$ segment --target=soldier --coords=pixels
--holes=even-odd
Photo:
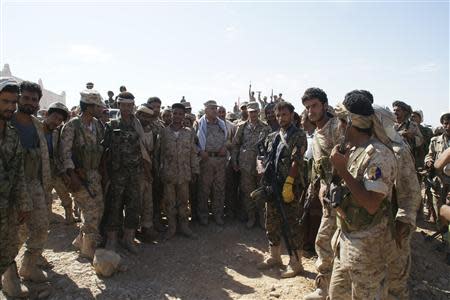
[[[105,100],[105,105],[106,103],[107,108],[117,108],[117,104],[114,98],[112,97],[114,97],[114,93],[113,91],[109,91],[107,92],[108,96],[108,98],[109,99]]]
[[[442,124],[444,132],[440,135],[432,138],[430,144],[428,153],[425,158],[425,165],[429,168],[433,168],[436,160],[438,160],[444,151],[449,148],[450,142],[450,113],[443,113],[440,118],[440,123]],[[433,201],[434,211],[438,213],[440,208],[446,201],[446,196],[450,191],[450,176],[447,176],[445,172],[439,172],[437,177],[439,181],[439,190],[433,190]],[[441,229],[441,223],[437,219],[437,225],[438,229]]]
[[[166,127],[170,125],[172,121],[172,112],[170,108],[165,108],[161,114],[161,118],[164,124],[164,127]]]
[[[414,156],[418,148],[423,144],[424,140],[422,135],[416,123],[412,122],[410,118],[412,111],[411,107],[407,104],[401,101],[396,101],[392,103],[394,114],[396,115],[396,119],[395,128],[405,140],[409,145]]]
[[[161,152],[160,161],[160,172],[164,188],[163,206],[168,220],[168,230],[165,236],[166,240],[172,238],[175,234],[178,222],[180,232],[189,237],[196,237],[188,225],[188,210],[189,188],[189,182],[199,174],[199,169],[196,146],[194,140],[195,135],[193,131],[183,126],[182,123],[185,113],[185,107],[180,103],[172,104],[173,120],[171,125],[161,130],[159,142],[160,144],[159,148]]]
[[[140,233],[141,237],[144,242],[150,242],[154,241],[158,234],[154,228],[153,221],[153,189],[152,162],[148,162],[144,160],[144,171],[141,189],[141,212],[142,210],[140,222],[141,228]],[[147,143],[147,148],[151,159],[153,156],[153,144],[154,142],[151,124],[154,113],[151,109],[143,105],[137,109],[136,116],[140,122],[143,128]]]
[[[120,118],[108,122],[105,132],[104,139],[102,143],[107,153],[106,160],[107,168],[111,184],[106,199],[105,227],[107,234],[107,241],[106,248],[112,250],[117,250],[117,244],[118,232],[123,230],[122,246],[135,255],[138,251],[134,242],[135,233],[139,225],[139,218],[141,210],[141,189],[142,177],[144,172],[143,161],[151,162],[144,131],[138,119],[133,115],[134,105],[134,97],[132,93],[128,92],[121,92],[117,100],[118,106],[120,110]]]
[[[80,256],[92,259],[96,248],[100,240],[99,227],[104,209],[103,193],[101,184],[102,178],[99,170],[103,149],[101,142],[103,139],[103,129],[97,118],[103,106],[100,94],[95,90],[82,90],[80,101],[81,115],[73,118],[65,124],[62,130],[61,135],[63,167],[70,180],[69,188],[76,204],[81,211],[82,221],[79,234],[72,244],[78,249],[80,249]]]
[[[322,89],[316,88],[308,88],[302,97],[302,102],[306,109],[309,120],[317,127],[314,135],[312,145],[313,163],[311,176],[312,181],[309,187],[309,196],[313,197],[313,201],[318,199],[322,205],[322,215],[319,229],[316,238],[315,247],[318,257],[316,264],[316,268],[318,272],[315,281],[316,290],[304,298],[309,300],[316,299],[326,299],[332,270],[333,252],[331,248],[331,239],[333,234],[336,230],[336,215],[329,202],[325,201],[331,180],[332,176],[331,165],[329,161],[329,157],[334,146],[338,144],[341,136],[338,120],[328,113],[328,99],[326,94]]]
[[[331,201],[337,212],[339,228],[332,239],[337,241],[333,245],[335,255],[329,293],[331,299],[374,299],[380,296],[382,291],[382,285],[386,278],[387,259],[386,250],[395,247],[392,234],[389,229],[391,209],[391,199],[393,184],[397,176],[397,167],[394,155],[390,146],[390,141],[375,114],[371,104],[367,96],[359,91],[352,91],[346,95],[344,101],[336,107],[336,114],[340,121],[340,125],[345,131],[345,139],[351,148],[346,150],[343,145],[338,145],[333,148],[330,160],[337,173],[343,181],[342,188],[337,181],[331,188]]]
[[[87,82],[89,83],[86,83],[86,89],[93,89],[94,85],[95,84],[91,82]]]
[[[248,102],[245,102],[245,101],[241,103],[239,107],[240,111],[240,119],[239,119],[234,122],[236,125],[241,122],[245,122],[248,118],[248,113],[247,108]]]
[[[192,114],[192,108],[190,102],[186,102],[186,101],[184,102],[180,102],[185,106],[186,112],[186,114]]]
[[[57,102],[50,104],[46,117],[43,122],[43,127],[49,153],[51,173],[51,184],[48,186],[47,195],[49,214],[52,212],[52,198],[51,193],[54,188],[64,208],[66,223],[69,224],[75,222],[72,205],[72,199],[67,189],[66,185],[68,185],[70,180],[64,172],[61,156],[61,142],[60,138],[62,122],[67,121],[69,114],[68,108],[62,103]]]
[[[304,131],[292,125],[294,113],[294,106],[287,102],[281,102],[276,105],[275,110],[277,119],[280,125],[280,130],[269,135],[266,140],[267,158],[265,162],[265,172],[269,171],[268,164],[272,164],[271,174],[265,173],[263,179],[263,186],[271,186],[272,193],[276,193],[274,185],[279,186],[279,190],[282,190],[281,195],[276,195],[272,194],[266,201],[266,234],[269,241],[270,253],[270,257],[258,264],[258,269],[266,269],[276,267],[284,268],[281,256],[281,236],[285,226],[282,222],[286,222],[291,236],[287,236],[284,231],[285,239],[289,239],[290,247],[285,243],[290,255],[289,264],[287,268],[281,275],[282,278],[286,278],[295,277],[303,271],[301,259],[302,255],[302,247],[303,231],[299,224],[300,216],[300,200],[304,185],[302,176],[303,160],[303,156],[307,146],[306,137]],[[281,214],[281,210],[284,210],[285,217]]]
[[[223,219],[223,215],[225,192],[225,177],[227,129],[225,123],[221,119],[217,117],[217,104],[215,100],[210,100],[204,103],[205,109],[205,115],[199,120],[197,132],[199,143],[199,148],[201,160],[200,163],[199,189],[198,210],[198,216],[202,225],[208,225],[208,198],[212,193],[211,202],[212,210],[216,224],[220,226],[224,224]]]
[[[47,279],[47,274],[39,268],[38,262],[41,260],[42,253],[48,237],[48,232],[49,220],[46,193],[51,183],[51,174],[50,169],[49,154],[42,124],[34,115],[39,108],[39,103],[42,96],[42,91],[40,85],[27,81],[20,83],[21,96],[19,97],[18,110],[13,116],[11,123],[18,130],[21,143],[24,149],[24,168],[27,190],[33,202],[33,209],[24,229],[21,233],[22,240],[26,241],[25,245],[26,249],[21,267],[19,273],[24,279],[36,282],[45,282]]]
[[[275,112],[275,103],[270,103],[264,108],[265,114],[265,116],[267,123],[270,127],[272,132],[274,132],[278,131],[280,126],[279,125],[276,119]]]
[[[153,208],[154,218],[153,223],[156,230],[161,232],[165,230],[165,228],[162,224],[161,206],[162,196],[163,198],[162,184],[160,181],[160,177],[158,168],[159,164],[159,157],[158,155],[159,151],[156,147],[154,151],[155,154],[152,159],[153,160],[152,164],[153,168],[152,172],[153,182]],[[150,108],[154,113],[151,119],[150,126],[153,136],[154,145],[156,146],[159,133],[163,127],[164,129],[164,124],[159,117],[160,113],[161,105],[161,100],[157,97],[150,97],[147,102],[146,106]]]
[[[417,124],[422,135],[424,140],[422,145],[421,146],[416,148],[415,155],[414,160],[415,158],[416,169],[423,168],[424,166],[424,159],[426,154],[427,154],[429,146],[431,139],[434,135],[433,134],[433,130],[429,127],[424,126],[422,125],[423,119],[423,113],[421,110],[417,110],[412,113],[411,117],[411,121],[412,121]]]
[[[18,226],[29,217],[33,204],[26,189],[23,162],[23,150],[18,132],[9,122],[11,119],[15,110],[19,95],[19,84],[12,78],[4,77],[0,79],[0,194],[0,274],[4,274],[2,275],[0,287],[5,295],[12,297],[28,297],[28,290],[25,286],[21,284],[17,271],[17,267],[14,260],[19,250]]]
[[[248,220],[246,224],[247,228],[251,228],[255,225],[256,219],[256,214],[258,214],[260,226],[264,229],[264,216],[263,207],[256,207],[256,203],[250,197],[250,193],[257,188],[258,178],[256,168],[256,160],[258,152],[257,143],[265,138],[270,133],[270,127],[266,124],[259,120],[259,106],[257,102],[252,102],[248,104],[247,109],[249,113],[249,120],[242,122],[237,126],[236,132],[233,138],[233,148],[231,161],[235,172],[240,172],[240,190],[243,197],[243,201],[247,214]]]
[[[414,166],[414,160],[408,146],[401,136],[395,131],[394,127],[395,119],[393,114],[386,109],[379,106],[374,106],[375,112],[385,131],[392,144],[397,164],[397,177],[395,181],[395,195],[393,199],[393,205],[399,208],[395,216],[395,230],[397,245],[390,253],[392,257],[389,262],[388,276],[389,296],[398,299],[409,299],[407,285],[407,281],[409,277],[411,263],[410,240],[413,232],[415,231],[417,211],[421,201],[421,190]]]

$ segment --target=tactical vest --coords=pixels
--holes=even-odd
[[[338,214],[337,224],[343,232],[348,233],[362,231],[372,228],[383,220],[384,217],[388,217],[391,225],[393,224],[393,218],[391,210],[391,204],[388,198],[384,198],[375,214],[371,215],[366,209],[361,206],[353,199],[352,195],[346,186],[344,186],[343,198],[339,207],[345,212],[345,218],[341,215]],[[354,161],[359,167],[366,159],[370,159],[370,155],[365,155],[367,147],[358,156]]]
[[[88,140],[82,128],[81,119],[78,118],[73,121],[75,128],[75,134],[81,137],[84,143],[81,145],[76,145],[73,152],[74,158],[75,168],[81,168],[85,170],[96,170],[99,168],[103,152],[103,147],[100,143],[100,134],[98,129],[96,126],[96,135],[97,143],[95,144],[88,143]]]

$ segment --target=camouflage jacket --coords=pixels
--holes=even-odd
[[[424,140],[424,139],[420,130],[418,126],[415,122],[408,120],[404,122],[400,124],[401,123],[395,123],[394,127],[400,134],[403,132],[408,132],[413,133],[414,137],[412,138],[404,138],[411,148],[413,152],[414,153],[417,147],[419,147],[423,144]]]
[[[182,127],[177,133],[170,126],[160,130],[160,135],[158,148],[161,150],[160,155],[160,172],[163,183],[172,184],[179,184],[191,181],[193,174],[199,174],[199,162],[196,151],[196,146],[194,140],[195,136],[194,132],[186,127]]]
[[[434,137],[431,139],[428,153],[425,157],[425,163],[429,162],[433,162],[434,163],[445,150],[450,147],[450,139],[444,134]],[[450,177],[443,174],[440,174],[441,178],[441,180],[442,178],[444,183],[450,183]]]
[[[5,123],[4,133],[0,135],[0,209],[8,208],[14,205],[21,211],[31,211],[33,205],[31,199],[27,193],[25,180],[23,160],[23,150],[17,130],[9,123]]]
[[[433,136],[433,132],[431,128],[420,125],[419,124],[419,129],[424,139],[424,140],[423,144],[419,147],[416,148],[414,152],[414,156],[416,168],[420,168],[424,167],[424,159],[428,151],[431,139]]]
[[[264,139],[268,135],[270,131],[270,127],[263,122],[258,119],[256,126],[254,126],[248,121],[239,124],[233,139],[232,156],[232,163],[237,166],[242,170],[253,175],[256,175],[256,158],[258,153],[257,144],[259,141]]]

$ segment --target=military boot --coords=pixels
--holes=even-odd
[[[138,249],[136,244],[134,240],[135,238],[135,234],[136,230],[134,229],[124,229],[124,231],[122,241],[122,246],[129,251],[134,254],[136,254],[138,253]]]
[[[118,232],[116,231],[109,231],[105,234],[107,234],[107,239],[105,247],[105,249],[117,252],[118,234]]]
[[[190,238],[197,238],[197,236],[189,227],[187,219],[180,218],[179,223],[179,229],[182,234]]]
[[[95,250],[97,245],[97,242],[94,235],[92,234],[84,234],[83,239],[82,237],[82,242],[80,254],[81,257],[87,258],[92,260],[94,257]]]
[[[146,227],[142,227],[140,237],[141,235],[141,241],[147,243],[151,243],[157,239],[159,235],[159,233],[152,227],[148,228]]]
[[[254,211],[250,211],[249,213],[248,211],[248,220],[246,224],[246,226],[248,229],[253,228],[256,222],[256,218],[255,213]]]
[[[329,281],[327,277],[322,274],[320,274],[316,277],[315,282],[316,289],[312,292],[313,293],[307,294],[304,298],[304,300],[323,300],[327,299],[328,295]]]
[[[48,278],[46,272],[40,269],[37,264],[38,256],[41,255],[37,252],[31,252],[27,250],[24,254],[22,264],[19,273],[22,278],[27,281],[31,281],[37,283],[41,283],[46,282]]]
[[[176,216],[167,216],[168,220],[168,228],[164,236],[164,240],[168,240],[172,238],[175,235],[176,231],[177,222],[176,221]]]
[[[302,255],[302,251],[296,250],[297,255],[298,259],[294,256],[296,255],[290,256],[290,260],[288,265],[286,271],[282,272],[281,275],[282,278],[289,278],[294,277],[301,273],[304,270],[302,264],[301,259]]]
[[[261,270],[272,269],[270,268],[278,267],[284,269],[285,267],[283,264],[281,257],[281,245],[277,245],[279,246],[271,246],[270,249],[270,257],[266,259],[262,262],[257,265],[257,268]]]
[[[67,224],[71,224],[75,222],[75,221],[73,213],[72,207],[66,206],[68,207],[64,207],[65,215],[65,223]]]
[[[14,261],[6,270],[1,279],[3,293],[10,297],[17,298],[23,298],[28,297],[29,291],[27,287],[21,283],[17,270],[17,266]]]

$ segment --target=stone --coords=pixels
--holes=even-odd
[[[116,252],[104,249],[97,249],[94,255],[93,264],[96,274],[101,276],[108,277],[112,276],[119,268],[121,260],[120,256]]]

